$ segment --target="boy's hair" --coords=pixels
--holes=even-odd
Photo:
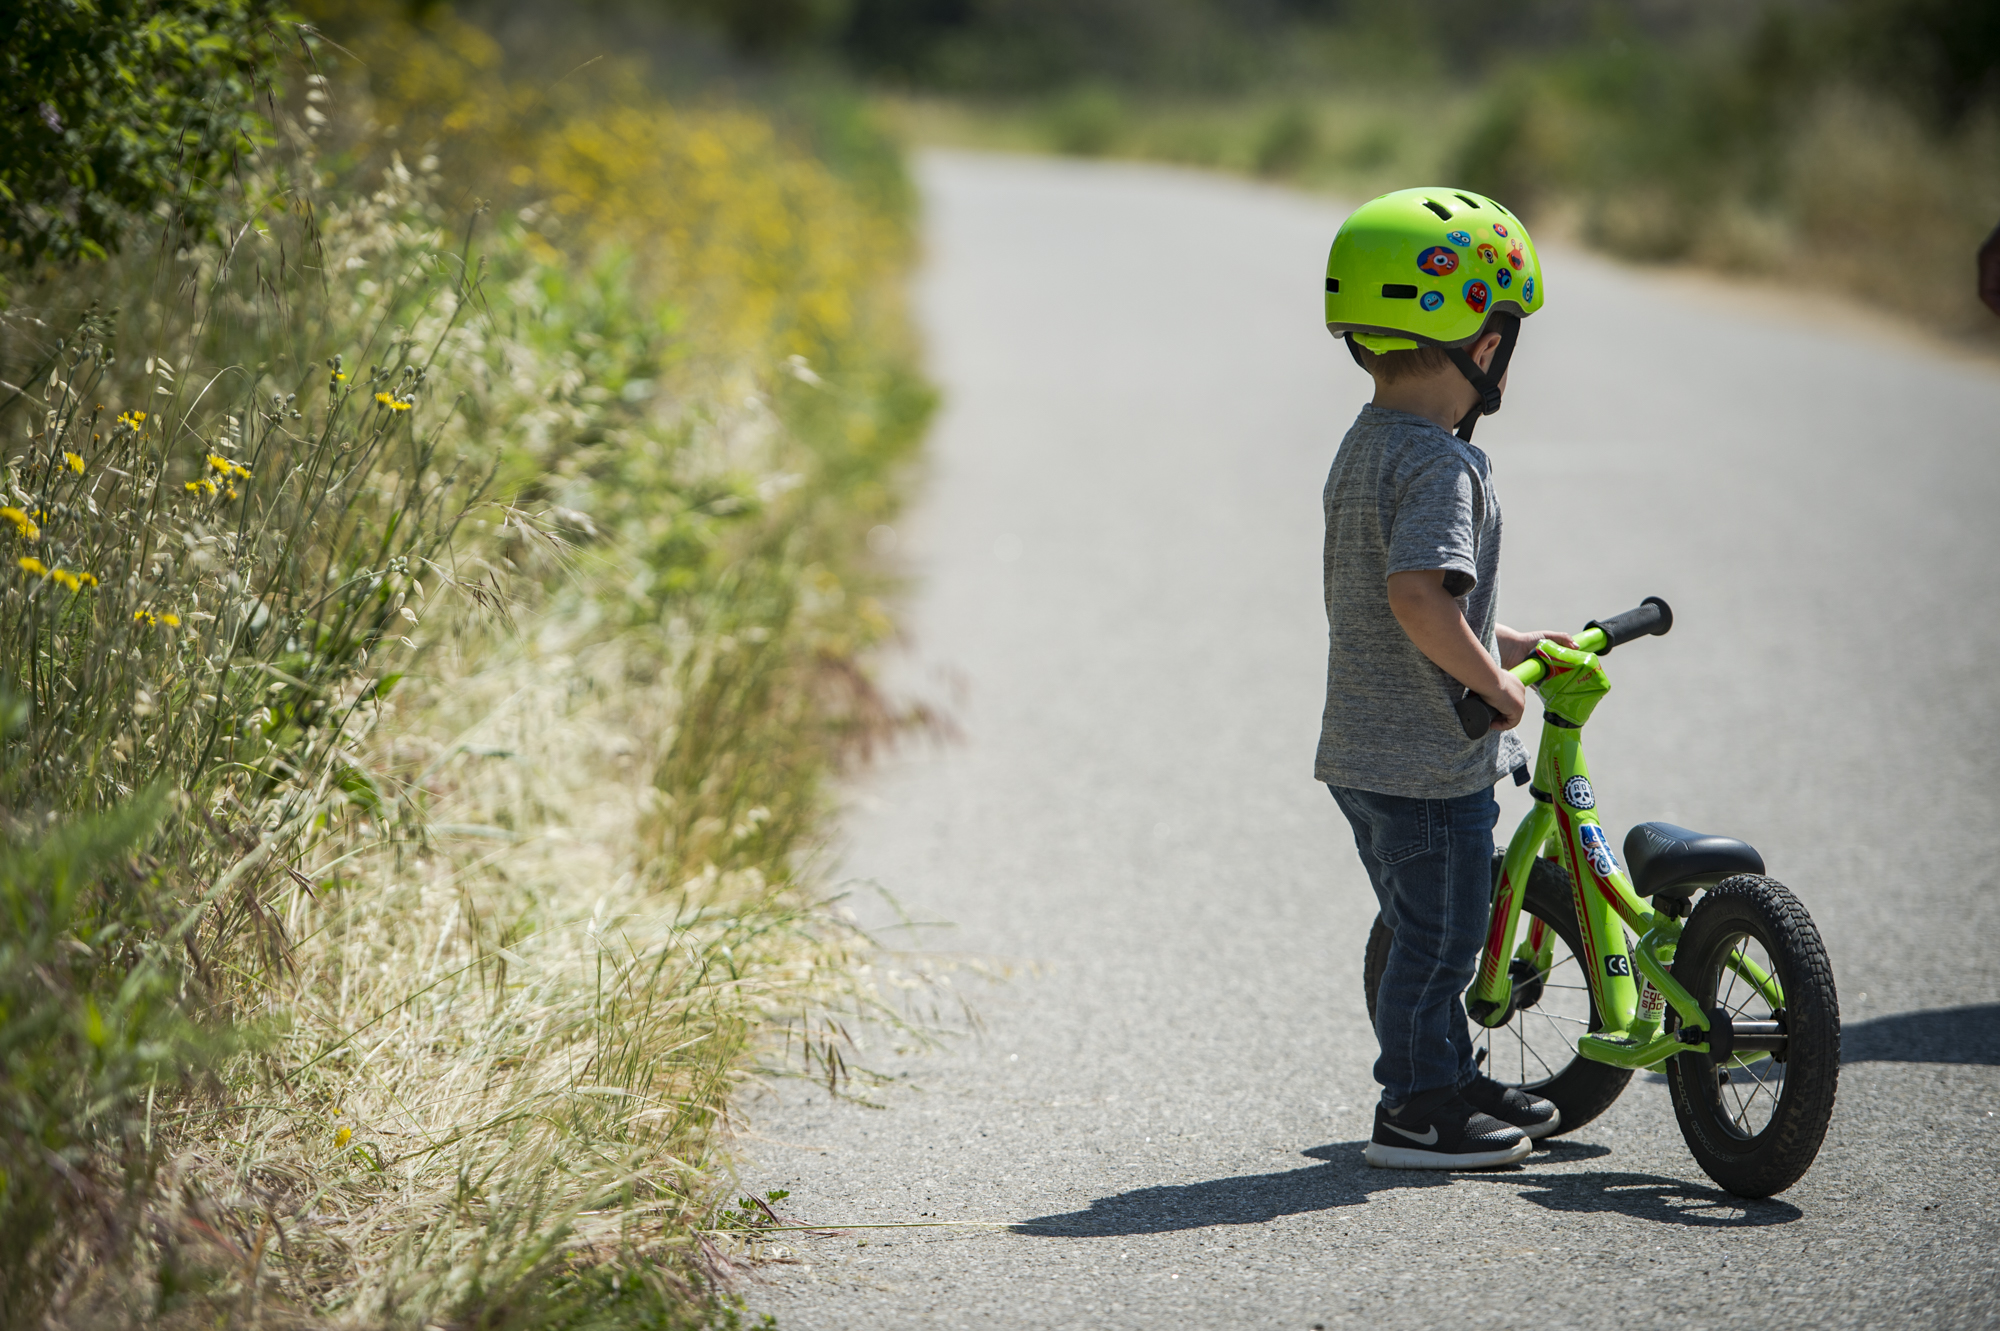
[[[1453,370],[1455,365],[1443,349],[1429,344],[1420,344],[1417,348],[1377,353],[1355,343],[1349,343],[1358,354],[1362,365],[1379,383],[1390,384],[1408,378],[1438,374]]]

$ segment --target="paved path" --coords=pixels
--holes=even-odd
[[[1374,906],[1337,810],[1309,775],[1322,689],[1319,489],[1366,381],[1319,326],[1319,273],[1341,210],[1326,201],[1169,170],[941,154],[921,160],[930,256],[919,304],[946,401],[925,496],[902,542],[921,581],[911,612],[921,657],[964,672],[966,744],[893,764],[866,780],[849,823],[848,872],[892,889],[919,918],[956,921],[934,944],[1017,964],[1001,985],[961,976],[986,1029],[939,1054],[902,1059],[877,1040],[869,1059],[901,1079],[872,1111],[797,1088],[757,1103],[747,1184],[791,1189],[790,1210],[813,1221],[1043,1220],[1035,1230],[880,1230],[806,1241],[748,1297],[789,1331],[844,1327],[1744,1326],[1992,1326],[1999,1318],[2000,864],[2000,375],[1846,325],[1832,330],[1551,248],[1548,310],[1528,323],[1506,411],[1480,428],[1508,515],[1502,616],[1515,625],[1573,625],[1660,593],[1676,607],[1675,632],[1620,651],[1590,745],[1610,829],[1655,816],[1751,838],[1818,918],[1837,966],[1849,1058],[1833,1130],[1812,1174],[1782,1198],[1748,1206],[1713,1189],[1684,1150],[1662,1082],[1639,1079],[1607,1116],[1511,1172],[1443,1177],[1369,1171],[1359,1161],[1374,1096],[1359,963]]]

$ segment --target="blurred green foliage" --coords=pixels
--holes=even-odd
[[[199,229],[212,221],[226,177],[269,133],[260,105],[268,102],[274,56],[297,36],[276,0],[17,0],[0,11],[0,251],[29,262],[101,256],[114,248],[131,219],[169,210]]]
[[[1517,63],[1489,84],[1449,167],[1452,178],[1505,199],[1530,218],[1556,208],[1571,213],[1592,243],[1631,258],[1780,274],[1861,292],[1944,331],[1979,331],[1991,321],[1972,299],[1971,256],[2000,208],[2000,7],[1938,0],[1839,0],[1835,4],[1767,4],[1749,27],[1712,29],[1665,41],[1617,24],[1543,61]]]
[[[158,866],[134,857],[168,803],[157,788],[113,810],[0,844],[0,1326],[37,1325],[50,1291],[79,1244],[94,1262],[119,1263],[130,1227],[138,1223],[155,1167],[151,1115],[157,1090],[171,1094],[221,1050],[181,1009],[183,969],[175,921]]]

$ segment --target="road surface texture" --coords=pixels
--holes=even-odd
[[[1813,912],[1835,963],[1846,1027],[1839,1110],[1814,1170],[1780,1198],[1746,1204],[1715,1189],[1686,1151],[1662,1080],[1640,1076],[1608,1115],[1509,1171],[1455,1174],[1371,1171],[1360,1161],[1376,1093],[1359,975],[1374,904],[1343,819],[1310,774],[1324,686],[1320,488],[1367,380],[1321,326],[1319,279],[1342,209],[1330,201],[1168,169],[935,153],[920,159],[928,258],[917,299],[945,403],[920,504],[901,533],[917,659],[963,675],[963,744],[904,756],[861,781],[846,828],[844,873],[893,892],[916,919],[954,922],[923,945],[1008,965],[1002,982],[960,973],[984,1032],[907,1058],[877,1034],[862,1059],[896,1079],[865,1109],[795,1083],[750,1103],[745,1186],[790,1189],[784,1210],[811,1222],[1036,1221],[1021,1228],[876,1229],[788,1240],[796,1261],[766,1268],[745,1296],[787,1330],[920,1327],[1993,1326],[2000,1318],[2000,818],[2000,373],[1848,319],[1792,315],[1714,284],[1635,273],[1564,247],[1544,250],[1549,304],[1526,325],[1504,412],[1479,427],[1505,511],[1501,619],[1519,627],[1571,627],[1661,594],[1675,607],[1674,632],[1619,649],[1588,742],[1607,829],[1654,817],[1749,838]],[[1527,802],[1503,793],[1503,838]]]

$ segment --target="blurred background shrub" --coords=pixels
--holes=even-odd
[[[2000,215],[2000,8],[1980,0],[1502,0],[1472,8],[1439,0],[831,0],[660,0],[636,7],[709,33],[752,71],[842,69],[880,91],[909,135],[938,142],[1157,158],[1280,177],[1356,196],[1445,176],[1495,193],[1551,233],[1569,233],[1635,261],[1691,263],[1857,293],[1953,335],[1996,336],[1991,320],[1971,296],[1970,255]]]

